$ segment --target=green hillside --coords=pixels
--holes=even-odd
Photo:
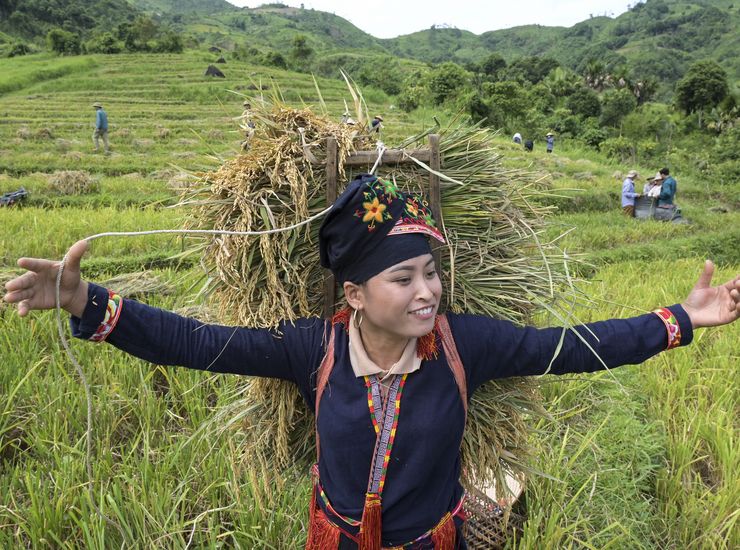
[[[169,15],[178,14],[210,14],[214,13],[235,11],[240,9],[225,0],[179,0],[175,1],[169,0],[126,0],[134,7],[144,12],[161,15],[165,14]]]
[[[462,65],[479,62],[492,53],[498,53],[509,63],[523,57],[535,56],[552,58],[563,66],[582,72],[595,59],[610,71],[627,70],[635,81],[653,79],[660,84],[660,97],[667,98],[676,82],[695,60],[712,59],[720,63],[735,82],[740,76],[740,36],[735,29],[740,28],[740,3],[729,0],[649,0],[637,3],[627,12],[615,18],[594,17],[567,28],[531,25],[476,34],[460,29],[435,27],[392,39],[378,39],[338,16],[317,10],[288,7],[278,3],[264,5],[257,8],[238,8],[223,0],[73,0],[39,0],[27,3],[11,0],[0,4],[0,32],[40,43],[49,28],[60,27],[80,33],[85,41],[95,32],[109,30],[142,14],[150,15],[164,30],[171,29],[190,46],[216,46],[233,51],[277,52],[284,57],[289,55],[298,38],[313,55],[305,67],[326,74],[319,65],[324,54],[383,55],[429,63],[453,61]],[[119,31],[119,39],[124,40],[125,31]]]
[[[246,44],[251,47],[268,47],[284,53],[292,47],[294,37],[300,35],[306,37],[310,47],[317,52],[348,50],[377,51],[384,51],[379,40],[361,30],[343,18],[329,13],[316,10],[273,6],[249,9],[245,8],[238,11],[215,14],[211,17],[197,20],[192,18],[184,20],[184,30],[199,35],[205,32],[212,41],[218,41],[220,35],[234,42]]]

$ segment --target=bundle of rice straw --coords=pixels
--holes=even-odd
[[[548,209],[537,205],[536,198],[544,192],[544,179],[533,173],[503,168],[493,143],[494,131],[454,121],[448,128],[439,129],[442,164],[441,194],[444,228],[450,244],[444,255],[442,270],[448,310],[488,315],[524,323],[540,303],[551,309],[563,298],[559,289],[569,282],[562,254],[553,244],[540,242]],[[363,127],[344,125],[307,108],[293,109],[274,98],[251,101],[256,129],[247,151],[202,178],[181,202],[191,208],[189,227],[237,230],[260,230],[293,225],[326,208],[326,137],[337,139],[340,188],[354,176],[343,165],[350,151],[376,149]],[[275,327],[280,320],[322,315],[324,274],[318,259],[318,221],[297,230],[253,238],[221,236],[194,248],[209,270],[208,292],[219,310],[222,322],[254,327]],[[214,418],[215,425],[242,431],[245,459],[250,468],[261,464],[263,479],[281,480],[280,472],[293,465],[306,466],[315,459],[313,418],[292,383],[250,378],[242,395]],[[525,472],[529,453],[526,417],[543,412],[535,385],[521,378],[486,383],[473,397],[462,452],[465,484],[479,486],[493,482],[505,488],[504,474]],[[378,176],[395,179],[401,188],[419,190],[430,180],[427,168],[416,163],[379,167]],[[425,148],[428,131],[395,146],[401,148]]]
[[[49,178],[49,186],[51,190],[63,195],[77,195],[95,192],[99,189],[99,179],[92,177],[88,171],[65,170],[61,171],[55,171]]]

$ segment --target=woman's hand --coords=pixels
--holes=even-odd
[[[5,288],[7,292],[4,297],[5,302],[18,304],[18,312],[21,318],[33,310],[41,310],[54,308],[56,304],[56,280],[61,262],[31,258],[20,258],[17,263],[28,272],[6,283]],[[80,260],[89,247],[87,241],[83,240],[74,244],[67,253],[67,260],[62,276],[60,288],[60,306],[73,315],[80,317],[84,311],[87,301],[88,284],[80,278]]]
[[[689,316],[694,328],[717,326],[730,323],[740,318],[740,274],[723,285],[715,287],[710,287],[711,281],[714,271],[714,264],[708,259],[698,281],[687,298],[682,305]]]

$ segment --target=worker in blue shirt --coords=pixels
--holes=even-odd
[[[99,138],[102,138],[104,146],[105,153],[108,154],[110,149],[109,147],[108,134],[108,121],[107,114],[103,108],[102,103],[97,102],[92,105],[96,110],[96,121],[93,136],[94,151],[99,152]]]
[[[554,144],[554,135],[550,132],[549,131],[546,135],[546,147],[547,153],[551,153],[553,152]]]
[[[640,197],[642,195],[635,192],[634,181],[639,175],[637,171],[631,169],[623,182],[621,196],[621,204],[623,211],[623,213],[629,217],[634,217],[635,199]]]
[[[673,203],[677,188],[677,181],[671,176],[668,168],[662,168],[660,173],[663,177],[660,194],[658,198],[658,207],[665,208],[671,208],[675,205]]]

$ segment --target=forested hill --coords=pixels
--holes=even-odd
[[[278,3],[265,4],[257,8],[238,8],[223,0],[0,0],[0,31],[16,37],[39,41],[53,26],[80,33],[84,41],[95,31],[108,30],[143,13],[176,31],[180,37],[193,37],[189,44],[217,45],[229,51],[239,47],[269,49],[284,54],[293,46],[296,37],[301,37],[304,45],[316,53],[333,54],[349,51],[390,55],[430,63],[450,61],[463,65],[481,62],[493,53],[499,54],[509,63],[523,57],[552,58],[561,65],[583,73],[588,65],[598,61],[610,71],[617,67],[628,68],[634,80],[657,80],[665,91],[683,75],[692,62],[708,58],[719,62],[733,80],[740,78],[740,32],[740,0],[648,0],[636,3],[629,11],[615,18],[593,17],[567,28],[532,25],[487,32],[480,35],[456,28],[433,28],[391,39],[377,39],[337,15],[316,10],[288,7]]]
[[[694,60],[715,59],[735,78],[740,77],[740,32],[740,3],[731,0],[648,0],[636,5],[616,18],[594,17],[567,28],[532,25],[488,32],[479,35],[453,28],[433,28],[380,42],[395,54],[429,62],[454,61],[461,64],[479,61],[492,52],[498,53],[508,61],[525,56],[551,57],[563,65],[581,72],[592,59],[611,66],[628,64],[637,78],[651,77],[663,81],[676,81]]]
[[[131,5],[125,0],[0,0],[0,30],[17,38],[30,39],[44,36],[50,29],[59,27],[69,31],[85,34],[95,29],[109,28],[126,21],[132,20],[141,11]]]
[[[203,14],[226,13],[241,10],[239,8],[230,3],[225,0],[128,0],[130,4],[143,11],[148,13],[165,14]]]

